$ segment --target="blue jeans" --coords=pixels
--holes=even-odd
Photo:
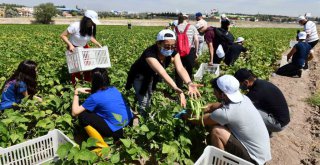
[[[262,117],[265,124],[268,130],[268,132],[278,132],[282,131],[284,127],[282,127],[280,123],[274,118],[272,114],[269,114],[262,110],[257,109]]]
[[[138,101],[138,110],[140,115],[144,117],[146,117],[147,116],[146,109],[150,107],[151,98],[152,94],[152,87],[153,81],[152,81],[148,84],[148,88],[147,92],[143,95],[139,93],[142,85],[143,79],[144,78],[143,75],[140,74],[136,76],[134,80],[133,85],[135,92],[136,97]]]

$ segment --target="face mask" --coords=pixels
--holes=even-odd
[[[174,50],[167,50],[163,48],[161,48],[160,52],[162,52],[160,53],[166,57],[169,57],[173,54]]]

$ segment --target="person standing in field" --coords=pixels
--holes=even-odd
[[[210,56],[209,65],[218,64],[223,60],[223,57],[219,57],[217,53],[218,48],[220,44],[223,48],[224,53],[227,53],[229,49],[229,46],[233,44],[234,40],[234,39],[233,35],[229,32],[230,21],[227,19],[223,19],[221,22],[221,28],[211,27],[209,27],[204,24],[198,26],[198,30],[200,33],[204,33],[204,37],[206,42],[208,46]]]
[[[242,51],[243,53],[247,52],[247,49],[243,46],[244,42],[244,38],[242,37],[238,37],[238,38],[234,44],[233,44],[229,47],[229,51],[226,53],[224,61],[226,65],[230,66],[234,64],[234,63],[238,58]]]
[[[199,12],[195,14],[197,22],[197,24],[195,26],[197,29],[198,30],[200,26],[204,26],[203,25],[207,26],[207,22],[203,19],[203,16],[201,12]],[[203,33],[199,33],[198,36],[199,43],[199,47],[197,51],[197,55],[199,56],[202,55],[203,48],[204,42],[204,35]]]
[[[287,57],[287,61],[289,61],[292,56],[292,62],[285,65],[279,68],[276,72],[276,74],[284,76],[288,76],[290,77],[297,76],[300,78],[302,74],[302,70],[301,70],[305,64],[311,49],[311,45],[306,42],[307,34],[306,32],[302,31],[303,32],[299,32],[298,36],[299,40],[298,42],[291,50],[288,54]]]
[[[80,47],[89,48],[88,42],[90,41],[99,47],[102,47],[100,43],[95,39],[96,37],[96,25],[101,23],[98,19],[98,15],[95,11],[91,10],[87,10],[84,14],[84,15],[80,22],[75,22],[69,25],[69,26],[60,36],[65,43],[67,44],[67,48],[70,52],[74,52],[75,51],[75,47]],[[92,81],[91,80],[90,71],[86,71],[84,72],[76,73],[72,73],[71,78],[73,84],[76,84],[76,78],[82,80],[82,78],[81,74],[83,73],[84,78],[83,79],[88,82]]]
[[[29,60],[23,60],[19,65],[17,69],[12,76],[8,79],[7,79],[2,88],[2,95],[0,105],[0,111],[11,108],[18,108],[13,104],[19,104],[24,97],[33,98],[34,98],[41,102],[43,100],[42,99],[34,95],[37,93],[37,80],[36,82],[37,73],[36,69],[37,65],[36,62]]]
[[[252,72],[252,71],[244,68],[237,70],[234,76],[240,83],[241,90],[250,91],[245,95],[248,96],[255,106],[259,112],[262,117],[270,135],[273,132],[279,132],[283,130],[290,121],[289,109],[285,98],[280,89],[270,82],[263,80],[257,78]]]
[[[317,31],[317,27],[315,23],[309,20],[304,16],[300,16],[298,19],[299,24],[302,26],[304,26],[304,30],[307,34],[306,42],[310,44],[312,50],[316,45],[317,45],[319,41],[319,37]],[[303,69],[308,69],[308,60],[306,60]],[[309,56],[313,56],[313,51],[311,51]],[[306,58],[308,58],[307,56]]]
[[[199,34],[195,26],[188,23],[188,15],[180,13],[178,17],[178,26],[175,27],[175,31],[177,36],[177,49],[181,59],[181,61],[188,74],[191,79],[192,77],[192,73],[195,62],[195,60],[198,56],[197,53],[199,45],[198,34]],[[183,82],[176,69],[175,76],[175,81],[178,87],[182,89],[183,83]],[[180,43],[186,43],[186,45],[181,45],[186,47],[187,50],[188,48],[189,53],[187,52],[179,51],[182,49]]]
[[[255,164],[262,165],[271,159],[270,141],[267,129],[260,114],[248,97],[242,94],[239,90],[239,83],[237,79],[230,75],[224,75],[214,79],[211,82],[214,94],[219,102],[211,103],[205,106],[203,119],[204,125],[210,129],[210,144],[245,160]],[[192,120],[188,122],[196,124],[201,124],[202,121]]]
[[[185,108],[186,102],[185,95],[182,91],[168,74],[165,69],[173,61],[175,67],[178,74],[186,84],[188,88],[189,93],[192,97],[196,97],[201,96],[197,88],[199,85],[193,83],[190,78],[188,73],[183,66],[181,61],[180,56],[176,51],[176,35],[172,30],[166,29],[162,30],[158,33],[156,43],[146,49],[142,54],[135,62],[131,67],[129,71],[125,88],[129,91],[132,87],[134,88],[136,97],[138,101],[139,107],[139,112],[142,116],[147,117],[146,109],[150,107],[151,98],[152,94],[155,89],[158,82],[161,77],[177,94],[179,96],[181,105]]]

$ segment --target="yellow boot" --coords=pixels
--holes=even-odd
[[[105,147],[109,147],[107,143],[105,142],[103,138],[100,134],[96,129],[89,125],[84,128],[89,136],[90,137],[95,138],[95,139],[99,141],[96,144],[97,146],[102,148]]]

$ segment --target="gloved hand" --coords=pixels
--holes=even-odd
[[[174,118],[182,119],[185,114],[186,116],[187,112],[187,111],[183,109],[183,110],[178,113],[174,115]]]

